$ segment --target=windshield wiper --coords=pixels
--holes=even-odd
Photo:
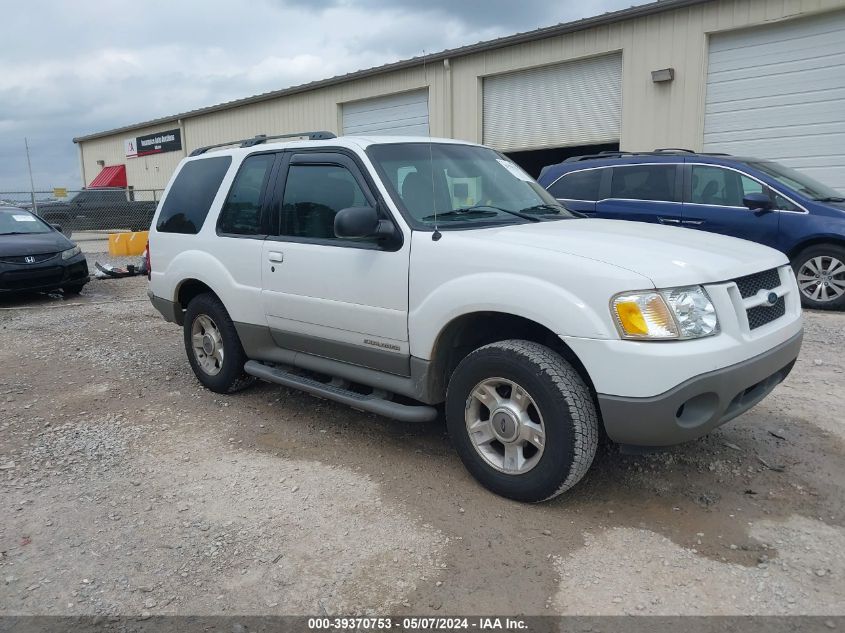
[[[543,203],[521,209],[520,213],[528,213],[536,211],[550,211],[550,213],[544,213],[545,216],[553,215],[561,217],[561,218],[579,218],[588,217],[586,214],[558,205]],[[565,213],[571,214],[571,217],[563,214]]]
[[[485,209],[493,210],[497,211],[525,219],[532,222],[540,222],[539,218],[527,214],[520,211],[515,211],[492,205],[474,205],[474,206],[463,208],[448,212],[447,214],[438,214],[438,218],[442,215],[458,215],[466,213],[483,213]],[[423,219],[434,219],[433,215],[428,218]]]
[[[14,231],[10,232],[6,232],[0,233],[0,235],[16,235],[31,234],[28,232],[17,231]]]
[[[845,198],[836,196],[827,196],[823,197],[817,197],[811,198],[815,201],[826,202],[845,202]]]

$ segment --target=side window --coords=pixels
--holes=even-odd
[[[551,185],[548,190],[555,198],[562,199],[590,201],[594,201],[598,200],[603,169],[589,169],[591,170],[579,171],[570,173],[563,176]]]
[[[676,175],[676,165],[638,165],[618,166],[613,168],[610,198],[618,198],[639,200],[676,201],[675,185]]]
[[[191,234],[199,233],[222,181],[231,163],[231,156],[219,156],[189,161],[182,167],[171,186],[160,212],[156,228],[160,232]]]
[[[282,206],[280,234],[286,236],[325,239],[334,239],[334,217],[339,210],[350,207],[367,205],[367,199],[351,172],[343,166],[311,164],[313,165],[292,165],[289,170],[283,197]]]
[[[742,187],[743,196],[752,193],[761,193],[764,191],[764,187],[761,183],[746,176],[740,175]]]
[[[700,165],[692,165],[692,185],[690,203],[743,208],[743,197],[750,193],[760,193],[764,191],[764,186],[755,180],[735,171],[716,166]]]
[[[797,212],[802,212],[803,210],[783,196],[775,192],[774,195],[775,205],[775,209],[780,210],[792,211]]]
[[[221,210],[217,228],[219,233],[241,235],[258,235],[264,233],[261,222],[261,196],[267,179],[275,159],[275,154],[260,154],[251,156],[245,159],[240,168],[227,198]]]

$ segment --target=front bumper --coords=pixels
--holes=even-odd
[[[0,293],[11,293],[15,292],[51,290],[68,286],[82,285],[90,281],[88,266],[84,254],[80,254],[68,260],[62,260],[57,256],[40,264],[0,264]]]
[[[651,397],[624,397],[598,393],[597,397],[605,428],[611,440],[621,444],[650,447],[665,446],[696,439],[748,410],[760,402],[790,373],[801,347],[803,330],[789,339],[765,352],[742,362],[696,376],[659,395]]]

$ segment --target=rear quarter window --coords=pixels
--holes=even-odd
[[[164,201],[156,227],[159,232],[195,234],[201,229],[222,181],[231,164],[231,156],[219,156],[190,161],[184,165],[177,175]]]
[[[598,201],[601,182],[604,169],[588,169],[569,173],[562,176],[547,189],[555,198],[562,199],[590,201]]]

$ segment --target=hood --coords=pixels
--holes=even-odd
[[[626,221],[595,219],[575,219],[506,226],[468,232],[478,237],[520,246],[557,252],[599,261],[635,272],[648,278],[659,288],[720,282],[780,266],[789,263],[785,255],[771,248],[748,241],[692,229]]]
[[[74,244],[62,234],[56,231],[46,233],[32,234],[0,235],[0,257],[33,255],[58,252],[72,248]]]

